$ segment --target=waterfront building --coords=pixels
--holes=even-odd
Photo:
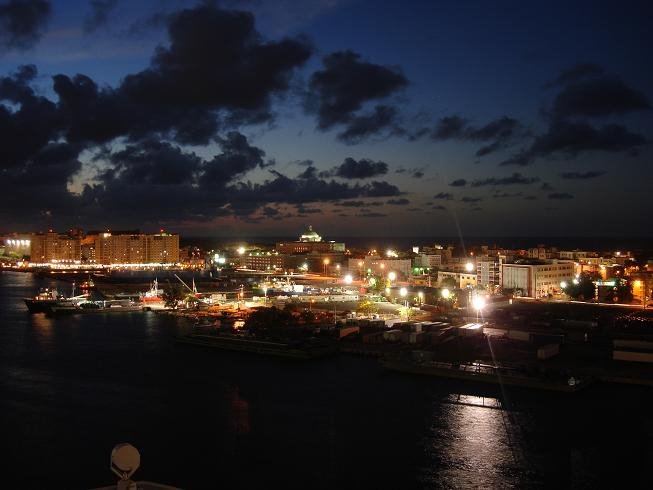
[[[81,239],[77,236],[74,237],[67,234],[62,234],[50,230],[45,233],[35,233],[30,236],[30,260],[34,263],[56,263],[60,262],[67,263],[73,263],[81,260]]]
[[[179,235],[162,232],[155,234],[127,233],[118,233],[104,232],[93,236],[95,258],[98,263],[107,265],[112,264],[172,264],[179,263]]]
[[[520,261],[513,263],[506,263],[501,265],[501,285],[502,289],[520,290],[523,296],[537,298],[545,297],[551,294],[556,294],[561,292],[561,283],[567,282],[571,282],[575,276],[575,266],[573,261],[552,260],[547,262],[539,261]]]
[[[82,262],[93,263],[97,262],[96,256],[95,241],[95,236],[90,235],[82,238],[81,241],[81,258]]]

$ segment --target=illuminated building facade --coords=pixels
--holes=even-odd
[[[260,254],[251,254],[242,258],[241,260],[245,268],[255,270],[270,270],[285,269],[284,255],[262,253]]]
[[[42,233],[32,234],[30,238],[30,257],[32,262],[38,263],[61,262],[73,262],[81,260],[81,241],[79,237],[73,237],[67,234],[60,234],[51,230],[46,233]]]
[[[476,264],[477,284],[479,285],[491,287],[500,286],[501,282],[501,265],[505,258],[501,256],[497,257],[482,257],[480,256],[476,258]]]
[[[104,232],[94,236],[94,252],[96,262],[102,264],[173,264],[179,262],[179,235],[166,233],[150,234],[129,234]]]
[[[575,276],[575,266],[573,261],[560,261],[554,260],[546,263],[513,263],[501,265],[501,282],[502,288],[507,289],[521,290],[524,296],[536,298],[544,297],[550,294],[555,294],[561,292],[561,282],[571,282]]]
[[[322,237],[310,227],[300,237],[298,241],[290,242],[280,242],[276,244],[276,249],[277,253],[294,254],[323,253],[338,252],[345,252],[345,244],[332,241],[323,241]]]
[[[472,287],[477,285],[477,276],[475,272],[468,272],[470,273],[462,272],[438,271],[438,276],[437,281],[439,286],[447,285],[444,283],[448,278],[454,281],[456,287],[461,289],[469,286]]]

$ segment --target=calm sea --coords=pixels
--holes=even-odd
[[[577,397],[498,390],[385,372],[371,359],[344,356],[305,364],[174,344],[172,336],[188,327],[183,320],[148,312],[51,318],[28,314],[20,299],[53,282],[26,274],[0,272],[0,444],[2,451],[2,487],[26,489],[81,489],[114,483],[108,457],[115,443],[130,442],[140,450],[143,462],[135,477],[191,489],[336,488],[412,489],[417,488],[590,488],[615,484],[622,488],[651,487],[649,464],[653,459],[653,397],[650,390],[595,387]],[[495,405],[502,400],[512,411],[466,405],[460,403]]]

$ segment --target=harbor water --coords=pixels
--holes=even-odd
[[[594,386],[583,393],[570,395],[481,386],[384,371],[374,359],[342,355],[312,362],[299,362],[178,344],[172,339],[189,328],[186,319],[150,312],[103,313],[54,317],[28,313],[21,299],[48,285],[68,292],[69,286],[25,273],[0,272],[0,422],[3,487],[26,489],[84,489],[116,482],[109,470],[109,453],[118,442],[130,442],[141,451],[141,467],[134,477],[190,489],[333,488],[417,489],[428,488],[593,488],[617,484],[620,488],[651,488],[649,463],[653,458],[653,396],[649,388]]]

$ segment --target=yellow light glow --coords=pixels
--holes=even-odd
[[[482,310],[486,305],[486,301],[483,297],[479,296],[475,296],[473,299],[472,304],[473,308],[478,311]]]

